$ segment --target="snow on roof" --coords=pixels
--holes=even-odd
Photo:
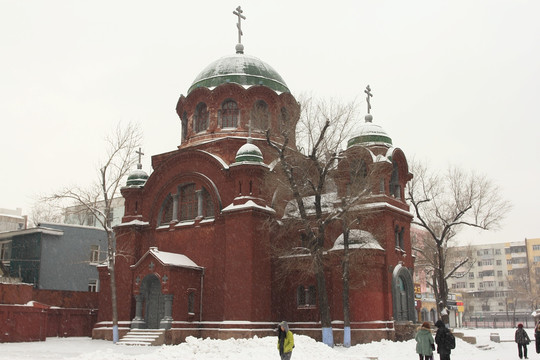
[[[270,207],[266,206],[262,206],[257,204],[253,201],[249,199],[246,203],[237,205],[232,204],[232,203],[223,209],[222,212],[228,212],[241,210],[248,209],[259,209],[261,210],[270,212],[275,213],[275,210]]]
[[[370,232],[358,229],[351,229],[349,233],[349,248],[354,249],[367,249],[384,250],[384,249]],[[344,249],[344,237],[342,233],[335,241],[333,247],[328,251],[333,251],[340,250]]]
[[[197,149],[194,151],[200,152],[212,157],[218,161],[223,167],[224,169],[228,169],[229,167],[229,165],[220,157],[216,155],[206,151],[198,149]]]
[[[150,253],[158,260],[165,265],[173,266],[186,268],[203,269],[185,255],[177,253],[173,253],[169,252],[159,251],[157,247],[151,247],[149,251],[143,256],[139,262],[143,259]]]
[[[334,205],[333,205],[337,200],[337,193],[334,192],[321,195],[321,209],[323,213],[329,212],[333,209]],[[291,218],[300,216],[296,201],[291,199],[286,206],[285,211],[284,218]],[[308,215],[311,215],[315,213],[315,196],[309,196],[304,198],[303,199],[305,208]]]
[[[25,229],[21,230],[9,231],[0,233],[0,239],[4,239],[9,238],[16,236],[18,236],[35,233],[42,233],[44,234],[61,236],[65,233],[61,230],[56,229],[41,227],[37,227],[35,228]]]
[[[144,226],[149,225],[149,222],[138,220],[136,219],[129,222],[123,223],[116,225],[116,227],[127,226],[137,225],[138,226]]]

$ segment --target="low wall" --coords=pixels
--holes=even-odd
[[[11,305],[0,305],[0,342],[14,342],[45,341],[47,337],[51,337],[92,336],[92,329],[97,320],[97,310],[81,309],[51,308],[38,303],[33,306]]]
[[[26,284],[0,284],[0,342],[11,342],[44,341],[48,337],[92,336],[92,330],[97,320],[98,293],[66,291],[42,290],[34,289],[32,285]]]

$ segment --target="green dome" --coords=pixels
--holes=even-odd
[[[126,182],[126,186],[144,186],[148,178],[149,177],[147,173],[140,168],[138,166],[138,169],[130,173],[128,177]]]
[[[235,158],[235,162],[258,162],[263,163],[263,157],[262,153],[259,148],[255,145],[251,143],[246,143],[239,149],[237,153]]]
[[[348,148],[357,144],[368,145],[377,145],[392,146],[392,139],[380,125],[371,123],[373,117],[368,114],[365,118],[365,122],[360,127],[359,131],[353,134],[353,135],[347,144],[347,148]]]
[[[189,89],[188,94],[195,89],[200,87],[213,88],[225,83],[234,83],[246,86],[262,85],[270,88],[277,92],[290,92],[283,78],[269,65],[257,58],[252,56],[241,54],[234,54],[236,55],[227,56],[217,60],[209,65],[198,75]]]

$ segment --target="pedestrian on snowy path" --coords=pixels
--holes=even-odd
[[[435,324],[437,328],[436,336],[435,337],[435,341],[437,345],[437,351],[440,356],[440,360],[450,360],[451,349],[455,348],[455,337],[445,325],[442,320],[438,320]]]
[[[282,321],[278,327],[278,338],[277,347],[279,351],[282,360],[290,360],[292,355],[292,351],[294,347],[294,340],[293,333],[289,329],[289,327],[286,321]]]
[[[524,359],[522,358],[528,359],[527,354],[527,346],[530,342],[530,339],[527,334],[523,327],[522,323],[518,324],[518,328],[515,333],[515,342],[517,343],[518,349],[518,355],[520,359]]]
[[[416,351],[419,355],[419,360],[433,360],[433,351],[435,347],[434,344],[434,339],[432,335],[429,322],[424,322],[415,337],[416,343],[417,341],[416,347]]]

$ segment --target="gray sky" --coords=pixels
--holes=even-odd
[[[498,185],[514,207],[499,230],[475,237],[475,242],[512,241],[540,237],[540,221],[537,208],[540,201],[539,129],[540,109],[540,1],[513,0],[393,1],[386,0],[284,1],[156,1],[0,0],[0,119],[2,126],[0,155],[3,168],[0,192],[0,208],[22,208],[28,214],[36,196],[70,184],[88,184],[96,179],[99,160],[103,158],[103,139],[119,121],[140,123],[145,136],[143,168],[150,173],[150,155],[174,150],[180,142],[180,122],[174,110],[179,96],[185,93],[199,72],[212,61],[233,53],[237,39],[235,9],[240,4],[247,19],[243,24],[245,53],[263,59],[282,75],[294,95],[308,92],[317,96],[365,102],[363,90],[370,83],[373,92],[372,107],[375,122],[383,126],[404,153],[443,169],[451,164],[484,173]]]

